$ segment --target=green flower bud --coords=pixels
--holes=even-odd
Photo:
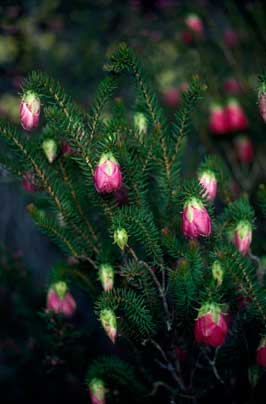
[[[101,323],[107,334],[113,343],[115,343],[116,336],[117,332],[117,322],[115,314],[112,309],[102,309],[100,313],[100,319]]]
[[[108,291],[112,290],[114,281],[114,272],[113,267],[109,264],[102,264],[99,269],[99,278],[103,287],[104,291]]]
[[[119,229],[115,230],[113,237],[114,237],[114,242],[118,245],[121,250],[124,250],[127,245],[128,239],[128,235],[125,229],[123,228],[117,228]]]
[[[223,282],[224,272],[220,262],[217,260],[213,262],[212,269],[212,273],[213,279],[217,282],[217,286],[220,286],[222,283]]]
[[[48,139],[43,141],[42,147],[45,155],[49,163],[51,163],[55,160],[57,153],[57,145],[54,139]]]

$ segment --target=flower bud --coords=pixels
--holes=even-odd
[[[195,322],[194,334],[196,339],[197,343],[211,346],[217,348],[224,344],[225,338],[228,332],[228,328],[227,323],[223,314],[222,315],[221,309],[218,304],[212,303],[207,303],[200,308],[199,314]]]
[[[224,33],[224,43],[227,48],[233,48],[237,45],[238,41],[238,37],[235,31],[231,30],[232,29],[227,29]]]
[[[71,317],[74,313],[76,309],[76,303],[73,297],[69,291],[67,286],[65,282],[59,281],[51,286],[48,292],[47,299],[47,310],[55,313],[64,315],[66,317]]]
[[[99,269],[99,278],[103,287],[104,291],[107,291],[105,292],[112,290],[114,282],[114,272],[113,267],[109,264],[102,264]]]
[[[102,193],[110,193],[116,191],[121,187],[122,181],[122,176],[119,164],[112,154],[113,153],[107,153],[103,154],[95,171],[94,176],[94,182],[97,192]]]
[[[262,118],[265,123],[266,123],[266,84],[264,83],[263,82],[260,86],[258,93],[258,100],[259,110]]]
[[[138,130],[139,134],[146,134],[147,132],[147,120],[145,114],[141,112],[136,112],[134,116],[134,125],[137,130]]]
[[[248,127],[248,120],[241,106],[238,101],[234,98],[229,99],[229,100],[225,109],[227,124],[229,132],[241,131],[245,131]]]
[[[71,147],[67,142],[63,142],[61,146],[61,150],[62,154],[64,157],[68,157],[72,155],[73,153],[73,151]]]
[[[209,126],[211,132],[215,135],[223,135],[227,133],[228,131],[225,109],[219,104],[212,104],[210,109],[210,113]]]
[[[213,262],[212,269],[212,273],[213,279],[217,282],[217,286],[220,286],[222,284],[224,276],[224,272],[220,262],[217,260]]]
[[[115,313],[110,309],[102,309],[100,313],[100,319],[101,323],[107,334],[113,343],[115,343],[117,331],[117,323]]]
[[[165,105],[169,107],[170,108],[177,108],[180,102],[180,92],[178,88],[173,87],[165,90],[163,94],[163,98]]]
[[[36,127],[37,127],[39,122],[40,108],[40,100],[38,96],[34,93],[29,91],[24,94],[20,106],[20,118],[22,127],[26,130],[30,131]]]
[[[252,227],[251,223],[245,220],[241,220],[238,224],[235,229],[234,238],[234,243],[239,252],[244,256],[246,255],[249,249],[252,239]]]
[[[256,352],[256,362],[260,367],[265,368],[266,368],[266,339],[264,336],[261,340]]]
[[[122,251],[123,250],[124,250],[127,245],[128,239],[128,235],[125,229],[123,228],[117,228],[119,229],[115,230],[113,237],[114,237],[114,243],[116,243]]]
[[[185,19],[185,23],[190,30],[195,34],[198,36],[202,36],[203,32],[203,26],[202,21],[198,15],[194,14],[189,14]]]
[[[48,139],[43,141],[42,146],[44,153],[47,159],[50,164],[55,160],[57,153],[57,145],[54,139]]]
[[[214,200],[217,192],[217,181],[214,173],[210,170],[205,170],[201,172],[199,176],[199,181],[205,190],[204,196],[207,200],[212,201]]]
[[[237,157],[240,162],[244,164],[248,164],[252,162],[254,154],[253,146],[251,140],[246,136],[242,136],[237,137],[235,144]]]
[[[238,94],[241,90],[240,84],[233,78],[228,78],[224,83],[224,91],[229,95],[231,95]]]
[[[38,187],[34,184],[34,174],[30,172],[27,172],[23,174],[23,176],[22,185],[25,191],[28,192],[34,192],[38,191]]]
[[[201,236],[208,237],[211,233],[211,220],[206,209],[200,200],[196,198],[191,198],[185,203],[182,218],[182,227],[184,236],[188,238],[198,238],[196,237]]]
[[[92,404],[105,404],[105,389],[104,384],[102,380],[97,378],[93,378],[90,382],[89,384],[89,388],[91,401]]]

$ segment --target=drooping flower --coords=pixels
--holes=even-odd
[[[125,229],[123,228],[117,228],[119,229],[115,230],[113,237],[114,237],[114,243],[116,243],[122,251],[123,250],[124,250],[127,245],[128,239],[128,235]]]
[[[99,269],[99,278],[103,287],[104,291],[107,291],[105,292],[112,290],[114,282],[114,271],[113,267],[109,264],[102,264]]]
[[[237,45],[238,41],[238,37],[236,32],[230,29],[226,29],[224,33],[224,43],[227,48],[233,48]]]
[[[100,313],[100,319],[101,323],[107,334],[113,343],[115,343],[117,332],[117,322],[115,314],[112,309],[102,309]]]
[[[44,153],[47,159],[50,164],[55,160],[57,153],[57,145],[54,139],[47,139],[43,141],[42,146]]]
[[[61,314],[67,317],[71,317],[74,313],[76,309],[76,303],[73,297],[69,291],[67,286],[65,282],[59,281],[52,285],[48,291],[47,300],[47,307],[48,311],[51,311],[57,314]]]
[[[254,151],[252,143],[249,137],[248,136],[240,135],[236,140],[235,144],[237,157],[240,162],[246,164],[248,164],[252,162],[254,154]]]
[[[20,116],[21,124],[24,129],[28,131],[30,131],[38,126],[39,121],[40,109],[40,100],[38,96],[33,92],[28,91],[24,95],[21,102],[20,107]]]
[[[203,32],[203,25],[202,21],[198,15],[196,14],[189,14],[185,19],[185,23],[190,30],[195,34],[199,36],[202,36]]]
[[[97,192],[102,193],[110,193],[116,191],[121,187],[122,181],[122,176],[120,166],[117,161],[111,153],[106,153],[102,155],[102,156],[94,173],[94,182]]]
[[[209,126],[211,132],[215,135],[223,135],[227,133],[228,131],[225,109],[219,104],[216,103],[211,105],[210,111]]]
[[[224,83],[224,90],[228,95],[232,95],[237,94],[239,93],[241,89],[240,85],[237,81],[237,80],[233,78],[228,78]]]
[[[30,172],[27,172],[23,174],[23,176],[22,185],[25,191],[28,192],[34,192],[38,191],[38,186],[34,184],[34,174]]]
[[[256,352],[256,362],[260,367],[265,368],[266,368],[266,339],[264,336],[261,340]]]
[[[171,87],[171,88],[166,89],[163,94],[163,99],[165,104],[170,108],[177,108],[180,102],[180,93],[179,89],[175,87]]]
[[[205,170],[201,172],[199,176],[199,180],[200,184],[204,187],[205,191],[204,196],[205,197],[209,200],[212,201],[214,200],[217,192],[217,180],[215,175],[213,171],[209,170]]]
[[[246,130],[248,127],[248,120],[245,113],[243,109],[239,103],[235,98],[230,98],[225,109],[226,118],[228,130],[229,132],[242,131]]]
[[[89,388],[91,401],[92,404],[105,404],[105,388],[104,383],[101,379],[97,378],[93,378],[90,382],[89,384]]]
[[[246,255],[249,249],[252,239],[252,226],[250,222],[246,220],[241,220],[237,225],[234,232],[234,243],[239,252],[244,256]]]
[[[224,315],[221,310],[220,306],[214,303],[207,303],[200,308],[199,314],[195,322],[194,334],[196,339],[197,343],[211,346],[217,348],[223,345],[228,332],[228,326]]]
[[[211,220],[209,215],[206,209],[200,200],[196,198],[191,198],[185,203],[182,218],[182,227],[184,236],[188,238],[196,238],[200,236],[206,237],[210,235],[212,230],[211,225]]]

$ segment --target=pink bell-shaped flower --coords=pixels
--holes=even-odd
[[[248,136],[240,135],[236,140],[235,144],[237,157],[240,162],[244,164],[248,164],[252,162],[254,156],[254,152],[253,145],[249,137]]]
[[[30,131],[38,126],[39,121],[40,109],[40,100],[38,96],[34,93],[29,91],[23,97],[20,106],[20,116],[21,124],[24,129],[28,131]]]
[[[184,236],[188,238],[196,238],[200,236],[206,237],[210,235],[212,230],[210,217],[206,209],[200,200],[196,198],[191,198],[185,203],[184,208],[182,219],[182,228]]]
[[[51,286],[48,292],[47,299],[47,310],[55,313],[64,315],[66,317],[71,317],[74,313],[76,309],[76,303],[73,297],[69,291],[67,286],[65,282],[59,281]]]
[[[252,239],[252,226],[250,222],[246,220],[241,220],[237,225],[235,229],[234,236],[234,243],[239,252],[244,256],[246,255],[249,249]]]
[[[248,127],[248,120],[246,116],[244,111],[239,103],[235,98],[231,98],[228,102],[226,108],[225,107],[226,118],[228,129],[229,132],[242,131],[246,130]]]
[[[216,103],[216,104],[211,105],[209,123],[209,127],[211,132],[215,135],[223,135],[227,133],[228,131],[225,110],[221,105]]]
[[[104,384],[102,380],[97,378],[93,378],[90,382],[89,384],[89,388],[91,401],[92,404],[105,404],[106,400],[105,399],[105,389]]]
[[[210,170],[205,170],[201,172],[199,176],[199,181],[205,190],[204,197],[206,197],[207,200],[212,201],[214,200],[217,192],[217,181],[214,173]]]
[[[116,191],[121,187],[122,181],[122,176],[120,166],[117,161],[111,153],[103,154],[95,171],[94,176],[94,182],[97,192],[102,193],[110,193]]]
[[[199,314],[195,322],[194,334],[196,339],[197,343],[211,346],[217,348],[224,344],[225,339],[228,332],[228,327],[226,319],[219,306],[219,305],[212,303],[211,304],[207,303],[200,308]]]
[[[256,362],[260,367],[265,368],[266,368],[266,339],[264,336],[261,340],[256,352]]]
[[[203,34],[203,25],[202,21],[198,15],[196,14],[189,14],[185,19],[185,23],[190,30],[195,34],[199,36],[202,36]]]

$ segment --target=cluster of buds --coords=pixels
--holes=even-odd
[[[248,120],[243,109],[239,103],[236,99],[231,97],[228,101],[226,107],[216,103],[211,105],[210,111],[210,115],[209,126],[211,132],[215,135],[222,135],[229,134],[233,132],[245,131],[248,127]]]
[[[219,305],[214,303],[206,303],[200,308],[198,316],[195,322],[194,334],[196,339],[197,343],[207,345],[212,347],[217,348],[223,345],[228,332],[228,326],[224,315]]]
[[[69,291],[66,282],[60,281],[53,284],[50,288],[48,292],[47,299],[47,310],[55,313],[56,314],[61,314],[66,317],[71,317],[74,313],[76,309],[76,303],[73,297]]]

